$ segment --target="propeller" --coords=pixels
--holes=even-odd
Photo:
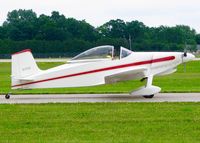
[[[184,52],[183,56],[186,57],[187,57],[187,51],[184,51]]]

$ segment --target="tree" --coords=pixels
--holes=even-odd
[[[98,31],[92,26],[84,20],[83,20],[79,22],[80,26],[80,31],[81,35],[80,33],[80,38],[83,39],[87,41],[91,41],[92,42],[96,41],[99,37]]]
[[[105,37],[114,38],[125,38],[126,34],[125,33],[126,29],[126,25],[124,21],[119,19],[115,20],[111,20],[108,22],[104,24],[97,29],[100,34]]]
[[[66,22],[66,18],[62,15],[61,15],[57,12],[52,12],[52,15],[50,16],[43,15],[43,14],[39,16],[38,20],[37,21],[37,30],[36,39],[41,40],[58,40],[62,41],[65,40],[70,37],[70,35],[67,29],[67,27],[65,23]]]
[[[79,21],[73,18],[68,18],[66,22],[67,28],[69,32],[70,34],[71,32],[72,37],[75,38],[79,39],[83,39],[87,41],[94,41],[98,38],[98,34],[94,27],[89,24],[84,20],[83,21]]]
[[[129,36],[131,36],[133,41],[140,41],[144,39],[144,35],[146,28],[146,26],[141,22],[137,21],[133,21],[131,22],[127,22],[126,25],[126,37],[128,40]]]
[[[2,27],[0,27],[0,39],[5,39],[6,37],[6,29]]]
[[[3,26],[7,27],[8,31],[8,37],[14,40],[22,40],[33,39],[35,37],[36,29],[34,24],[36,23],[37,17],[36,13],[31,10],[25,10],[19,9],[21,10],[13,10],[13,11],[8,13],[7,18],[8,19],[4,22]]]
[[[195,38],[196,32],[195,30],[190,28],[189,26],[181,25],[177,25],[176,28],[181,34],[182,35],[182,39],[184,39],[183,42],[183,43],[192,44],[196,44]]]
[[[200,44],[200,34],[197,34],[195,40],[196,38],[196,43],[199,44]]]

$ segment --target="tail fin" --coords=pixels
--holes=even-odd
[[[16,53],[12,55],[12,84],[13,86],[13,81],[19,80],[27,77],[37,73],[41,71],[40,70],[37,65],[34,59],[30,49],[27,49]]]

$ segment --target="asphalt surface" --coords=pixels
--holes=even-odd
[[[38,103],[36,104],[43,103],[74,103],[85,102],[89,103],[104,102],[200,102],[200,93],[160,93],[155,95],[153,99],[147,99],[143,97],[139,96],[133,96],[126,94],[61,94],[53,95],[55,94],[47,95],[11,95],[11,99],[5,99],[5,96],[3,95],[0,96],[0,104],[21,104]]]

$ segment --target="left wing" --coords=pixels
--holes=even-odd
[[[107,84],[116,83],[116,82],[129,80],[138,79],[145,77],[145,74],[147,70],[146,68],[139,68],[137,69],[122,71],[119,72],[105,77],[105,83]]]

